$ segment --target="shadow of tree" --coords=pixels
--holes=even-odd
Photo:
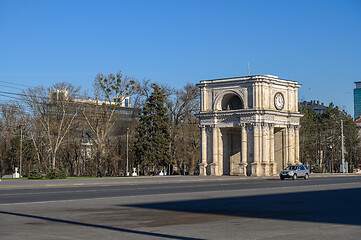
[[[46,221],[57,222],[59,223],[70,224],[87,227],[98,228],[107,230],[116,231],[134,234],[142,235],[145,237],[147,236],[172,239],[187,240],[203,240],[199,238],[184,237],[166,234],[141,231],[129,229],[114,227],[95,224],[86,223],[74,221],[58,219],[33,215],[18,213],[4,211],[0,211],[0,214],[12,215],[14,216],[30,218],[43,220]]]

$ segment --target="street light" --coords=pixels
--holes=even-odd
[[[127,152],[126,161],[127,159],[126,166],[126,176],[129,176],[128,166],[129,152],[128,148],[129,148],[128,140],[129,138],[128,133],[129,135],[129,128],[127,128],[127,133],[126,137],[127,145]]]

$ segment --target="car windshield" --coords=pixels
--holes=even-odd
[[[297,166],[288,166],[284,169],[287,170],[296,170],[297,168]]]

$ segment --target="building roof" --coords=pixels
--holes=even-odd
[[[356,85],[356,89],[357,89],[361,88],[361,81],[358,81],[353,83],[357,84]]]
[[[322,113],[326,111],[327,107],[322,103],[320,105],[319,101],[312,100],[308,102],[306,101],[301,102],[298,104],[305,106],[305,107],[313,109],[316,113]]]
[[[280,85],[287,86],[291,86],[299,88],[301,86],[298,82],[291,80],[281,79],[277,76],[273,75],[253,75],[249,76],[245,76],[228,78],[215,79],[205,80],[201,80],[199,84],[196,86],[201,87],[207,85],[225,85],[225,84],[229,85],[248,83],[260,81],[267,81],[267,82],[271,81]]]

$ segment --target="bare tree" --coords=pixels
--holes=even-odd
[[[116,75],[110,74],[106,76],[103,74],[98,74],[95,79],[94,83],[95,101],[89,101],[88,104],[83,104],[82,113],[91,133],[90,135],[96,147],[96,164],[102,163],[106,156],[105,152],[105,148],[109,135],[115,124],[117,119],[114,117],[120,113],[121,115],[121,106],[122,102],[136,90],[136,82],[132,77],[124,76],[120,70]]]
[[[190,169],[192,173],[197,167],[199,160],[199,149],[200,145],[199,140],[198,120],[193,115],[199,111],[199,102],[200,98],[199,89],[193,84],[187,83],[184,88],[175,92],[173,99],[169,102],[169,106],[172,122],[172,145],[171,150],[176,164],[179,169],[186,168]]]
[[[13,172],[15,166],[19,166],[19,152],[20,134],[20,130],[22,123],[21,119],[18,114],[16,106],[12,103],[10,103],[1,106],[0,111],[0,133],[1,131],[0,140],[1,144],[0,149],[0,171],[1,169],[0,175],[7,173]]]
[[[31,134],[35,148],[36,148],[39,155],[41,154],[40,145],[43,145],[47,147],[48,157],[52,169],[55,169],[56,165],[57,153],[61,145],[65,142],[65,138],[69,132],[79,112],[79,105],[74,100],[80,89],[74,87],[68,83],[58,83],[47,89],[43,88],[44,87],[31,88],[23,92],[24,102],[30,117],[24,115],[23,118],[32,129],[38,132],[32,132]]]

